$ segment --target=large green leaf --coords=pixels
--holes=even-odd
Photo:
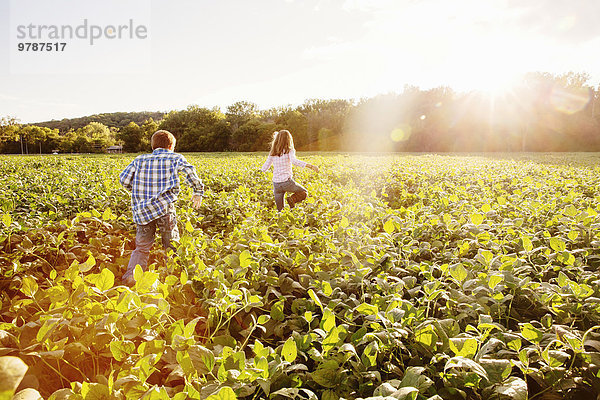
[[[224,387],[219,390],[217,394],[214,394],[207,397],[206,400],[236,400],[237,398],[236,394],[235,393],[232,388],[228,387]]]
[[[332,360],[324,363],[320,365],[318,369],[311,373],[311,376],[314,381],[320,385],[327,388],[336,388],[340,380],[340,372],[338,363]]]
[[[493,398],[501,400],[528,400],[528,387],[526,382],[522,378],[516,377],[509,377],[508,379],[500,384],[495,385],[488,389],[484,392],[488,398]]]
[[[287,362],[294,362],[297,356],[297,350],[296,343],[294,339],[290,337],[286,341],[282,349],[282,354],[284,358]]]
[[[566,249],[566,245],[564,241],[558,238],[554,237],[550,238],[550,245],[552,249],[558,252],[561,252],[565,250]]]
[[[11,356],[0,357],[0,395],[7,395],[12,396],[28,369],[28,367],[20,358]]]

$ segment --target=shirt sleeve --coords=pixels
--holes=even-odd
[[[295,155],[295,150],[291,150],[289,154],[290,160],[292,164],[297,166],[300,167],[305,167],[307,164],[308,163],[297,159]]]
[[[121,172],[119,176],[119,180],[122,186],[126,189],[130,191],[131,191],[133,186],[132,184],[136,169],[135,168],[135,160],[134,160]]]
[[[197,175],[195,167],[186,160],[184,156],[181,156],[179,170],[183,172],[187,183],[193,188],[194,195],[204,196],[204,186],[202,181]]]
[[[264,172],[268,170],[272,163],[272,161],[273,161],[271,156],[268,156],[267,160],[265,162],[261,168],[262,171]]]

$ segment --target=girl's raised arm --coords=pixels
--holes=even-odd
[[[289,153],[290,160],[292,164],[301,167],[306,167],[308,163],[307,163],[296,158],[295,151],[293,148]]]
[[[272,157],[270,156],[268,156],[267,160],[265,162],[261,168],[261,170],[264,172],[268,170],[272,163]]]
[[[297,166],[302,167],[306,167],[318,172],[318,167],[309,163],[300,160],[296,158],[295,154],[295,150],[291,150],[289,154],[290,159],[291,163]]]

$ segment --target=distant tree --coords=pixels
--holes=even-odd
[[[27,145],[27,150],[29,147],[29,145],[33,145],[37,144],[39,147],[39,153],[42,154],[42,145],[45,141],[49,139],[51,134],[56,131],[48,128],[35,126],[35,125],[23,126],[19,131],[19,134]]]
[[[571,71],[558,75],[553,79],[558,83],[560,83],[563,87],[568,88],[573,88],[577,89],[581,88],[585,88],[589,86],[589,81],[591,77],[588,73],[582,72],[576,72]]]
[[[79,129],[74,132],[74,140],[72,140],[72,145],[71,150],[77,152],[92,152],[99,153],[104,151],[110,145],[114,144],[115,140],[113,134],[107,126],[97,122],[90,122],[89,124]]]
[[[149,118],[141,125],[142,133],[142,137],[140,143],[139,151],[147,151],[151,149],[150,141],[152,136],[159,128],[159,124],[155,122],[153,118]]]
[[[93,144],[94,149],[97,151],[102,152],[109,146],[113,145],[115,141],[114,133],[105,125],[101,123],[97,122],[91,122],[82,129]]]
[[[228,144],[228,148],[235,151],[245,151],[243,150],[252,147],[252,144],[246,142],[248,137],[253,137],[254,135],[249,135],[249,131],[260,125],[260,121],[261,115],[257,105],[251,102],[245,101],[238,101],[227,107],[225,114],[229,129],[229,135],[230,141]],[[245,127],[243,132],[238,132],[244,125]],[[255,121],[251,124],[247,125],[250,121]]]
[[[71,151],[77,153],[89,153],[94,151],[99,152],[99,149],[94,149],[94,148],[89,137],[83,132],[83,127],[73,132],[73,138],[71,142],[72,143],[71,147]]]
[[[117,134],[117,139],[123,142],[123,151],[128,152],[139,152],[143,146],[144,132],[135,122],[130,122],[129,124],[119,130]]]
[[[77,139],[77,133],[73,130],[69,130],[68,132],[64,133],[61,137],[58,148],[63,153],[67,153],[79,151],[75,149],[75,142]]]
[[[458,94],[446,86],[425,90],[408,85],[399,93],[392,93],[359,100],[331,99],[309,99],[297,107],[283,106],[260,110],[256,104],[246,101],[234,102],[223,112],[217,108],[209,109],[192,105],[183,110],[172,111],[167,114],[146,112],[138,113],[119,112],[34,124],[41,127],[60,129],[60,135],[32,128],[21,130],[16,120],[5,117],[0,121],[0,151],[16,153],[34,146],[43,152],[58,146],[63,151],[89,152],[102,150],[117,138],[124,144],[126,151],[150,151],[149,138],[158,129],[170,130],[178,140],[177,149],[183,151],[266,151],[274,131],[287,129],[292,132],[296,146],[302,150],[417,151],[600,151],[600,88],[589,85],[590,76],[586,73],[569,72],[557,75],[544,72],[533,72],[525,75],[520,84],[507,89],[505,93],[492,95],[476,91]]]
[[[143,124],[146,120],[151,119],[158,121],[162,119],[165,113],[161,112],[118,112],[112,113],[97,114],[83,117],[67,119],[66,118],[59,121],[55,120],[36,123],[35,125],[47,127],[54,129],[58,129],[63,134],[72,129],[75,130],[82,128],[92,122],[98,122],[110,128],[121,128],[127,126],[130,122],[134,122],[139,125]]]
[[[230,125],[233,132],[241,126],[250,120],[259,117],[259,110],[257,105],[251,102],[245,101],[238,101],[227,107],[225,115]]]
[[[350,111],[346,120],[344,138],[345,145],[348,150],[371,151],[394,151],[399,143],[394,140],[396,134],[398,140],[405,140],[403,128],[410,118],[410,101],[413,95],[393,94],[388,94],[360,100]]]
[[[275,122],[278,125],[276,130],[283,129],[287,129],[292,133],[295,146],[300,147],[307,145],[310,141],[308,135],[308,117],[296,109],[288,109],[280,110],[280,114],[276,117]]]
[[[237,129],[232,138],[232,142],[235,143],[234,151],[264,151],[268,150],[269,144],[272,138],[272,135],[276,128],[276,124],[269,122],[262,122],[257,119],[253,119],[248,121]]]
[[[277,106],[279,107],[274,107],[264,110],[259,110],[259,117],[261,121],[266,122],[273,122],[283,114],[293,109],[291,106]]]
[[[202,137],[198,147],[198,151],[211,151],[220,152],[230,150],[229,146],[230,131],[229,124],[223,117],[223,113],[218,113],[218,118],[214,120],[207,134]]]
[[[47,130],[44,141],[42,144],[42,153],[50,153],[54,151],[59,149],[59,146],[62,139],[58,129],[45,128]]]
[[[9,141],[13,141],[18,140],[18,130],[20,125],[19,120],[13,117],[8,116],[4,116],[0,118],[0,144]]]
[[[196,106],[189,106],[186,110],[178,111],[172,111],[166,115],[159,125],[159,129],[165,129],[174,134],[177,139],[177,149],[181,151],[223,151],[228,149],[228,145],[230,133],[228,125],[224,115],[217,109],[212,110]]]
[[[407,121],[408,126],[410,126],[411,130],[410,134],[403,143],[398,143],[397,150],[408,151],[449,151],[452,146],[452,140],[448,132],[453,122],[454,105],[457,95],[450,87],[439,87],[420,92],[416,97],[415,104]]]
[[[533,72],[525,75],[520,100],[523,105],[523,117],[524,123],[522,149],[532,151],[570,151],[591,150],[599,145],[597,125],[592,116],[593,100],[593,89],[588,83],[590,76],[585,73],[570,72],[559,75],[555,75],[545,72]]]
[[[305,116],[307,125],[307,142],[317,142],[321,129],[325,128],[331,131],[331,135],[342,135],[347,118],[350,111],[353,107],[353,101],[342,99],[331,99],[327,100],[317,99],[310,99],[296,109]]]

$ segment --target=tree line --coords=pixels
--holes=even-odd
[[[150,150],[149,137],[158,129],[170,130],[178,138],[177,151],[267,151],[274,131],[286,128],[292,132],[297,150],[351,151],[415,151],[438,152],[453,151],[600,151],[600,87],[589,86],[589,74],[571,72],[560,75],[536,72],[525,75],[520,83],[500,93],[471,92],[459,94],[447,86],[425,90],[407,85],[401,93],[393,93],[357,100],[335,99],[311,99],[298,106],[284,106],[262,110],[253,102],[239,101],[222,110],[215,108],[210,109],[194,105],[166,113],[112,113],[75,119],[24,125],[8,117],[0,119],[0,152],[5,153],[48,153],[54,150],[65,152],[104,152],[109,145],[122,144],[124,152],[141,152]]]
[[[139,125],[143,124],[147,120],[152,119],[157,121],[162,119],[165,113],[161,112],[116,112],[112,113],[105,113],[77,118],[47,121],[36,123],[35,125],[52,129],[58,129],[62,134],[71,130],[76,130],[82,128],[92,122],[98,122],[108,127],[121,129],[130,123],[134,122]]]

